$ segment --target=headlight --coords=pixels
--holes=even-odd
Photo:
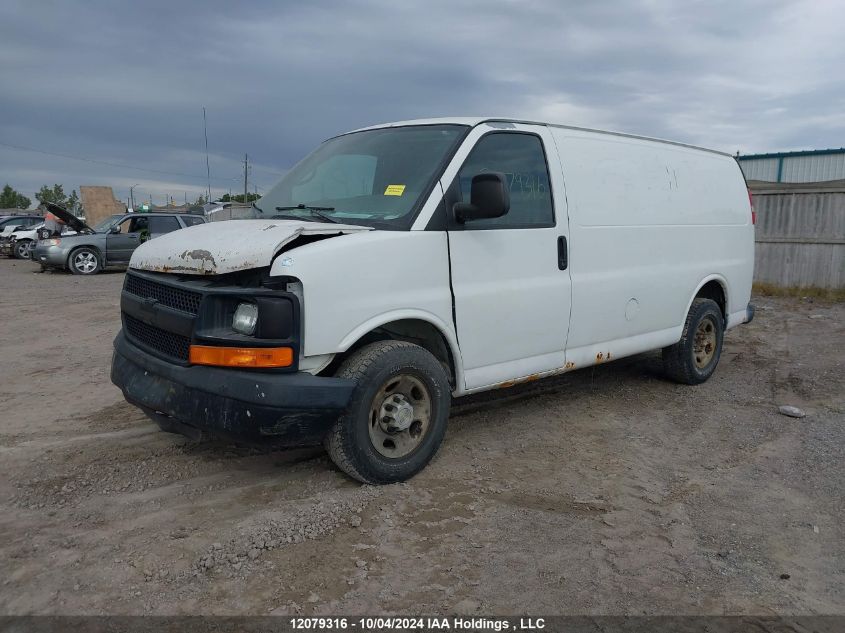
[[[46,240],[49,244],[55,246],[60,244],[61,242],[61,240],[57,238],[53,238],[53,239]]]
[[[232,323],[232,327],[235,331],[246,335],[250,335],[254,334],[256,327],[258,315],[258,309],[256,304],[250,303],[240,303],[235,311]]]

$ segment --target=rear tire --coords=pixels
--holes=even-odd
[[[336,375],[358,382],[347,410],[324,438],[324,445],[334,463],[349,476],[363,483],[386,484],[407,480],[424,468],[437,452],[446,431],[451,398],[449,382],[445,371],[436,358],[420,346],[402,341],[379,341],[357,350],[342,364]]]
[[[96,249],[89,247],[81,247],[71,252],[68,261],[68,267],[71,272],[78,275],[93,275],[98,273],[102,269],[102,265],[100,255]]]
[[[667,377],[679,383],[693,385],[704,383],[713,374],[719,361],[722,349],[724,330],[724,322],[722,313],[718,305],[711,299],[697,298],[693,302],[684,325],[681,340],[677,343],[662,349],[664,370]]]

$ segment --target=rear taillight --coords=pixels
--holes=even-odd
[[[749,202],[751,213],[751,224],[756,226],[756,211],[754,210],[753,199],[752,193],[750,189],[747,190],[748,194]]]

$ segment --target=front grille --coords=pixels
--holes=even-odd
[[[198,314],[200,302],[202,298],[201,293],[160,283],[130,274],[126,275],[125,288],[126,292],[144,299],[153,298],[161,304],[170,308],[194,315]]]
[[[152,349],[160,353],[178,360],[187,362],[189,358],[190,338],[170,332],[148,324],[123,312],[124,325],[127,334],[134,339]]]

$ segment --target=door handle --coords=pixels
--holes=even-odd
[[[557,241],[558,251],[558,266],[560,270],[566,270],[568,267],[568,259],[567,238],[564,236],[559,236]]]

